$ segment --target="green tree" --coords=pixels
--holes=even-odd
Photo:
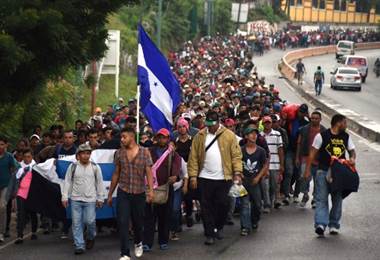
[[[215,0],[214,4],[214,8],[213,31],[218,33],[222,35],[226,35],[234,31],[234,24],[231,20],[231,15],[232,1],[230,0]]]
[[[136,3],[136,0],[58,0],[54,1],[46,0],[32,0],[28,1],[16,0],[1,0],[0,12],[0,86],[2,90],[0,101],[19,101],[35,90],[44,86],[48,79],[55,79],[63,75],[67,68],[87,64],[92,60],[102,58],[106,49],[105,40],[107,33],[105,25],[109,14],[116,11],[124,4]]]

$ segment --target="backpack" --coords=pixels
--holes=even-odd
[[[72,163],[71,172],[72,174],[71,179],[72,183],[74,181],[75,173],[76,169],[78,164],[74,162]],[[90,161],[94,174],[95,179],[95,183],[97,183],[97,172],[98,170],[96,166],[97,166],[97,164],[91,161]]]
[[[315,72],[315,80],[322,80],[322,78],[323,72],[319,70]]]

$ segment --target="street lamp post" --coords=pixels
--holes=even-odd
[[[157,30],[156,34],[157,38],[157,46],[160,50],[161,46],[161,28],[162,12],[162,1],[164,0],[158,0],[158,8],[157,19],[156,24],[157,22]]]

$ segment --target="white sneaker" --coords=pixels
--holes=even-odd
[[[1,232],[0,234],[0,242],[4,242],[5,241],[4,236]]]
[[[332,235],[338,235],[339,234],[339,230],[337,228],[331,227],[329,229],[329,233]]]
[[[138,259],[139,258],[143,255],[143,246],[141,241],[139,244],[135,244],[135,255]]]
[[[126,256],[122,256],[119,260],[130,260],[131,258],[125,255]]]

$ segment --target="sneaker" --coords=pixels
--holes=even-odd
[[[249,230],[244,228],[242,228],[241,231],[240,235],[243,236],[248,236],[249,232]]]
[[[140,244],[135,244],[135,249],[134,253],[135,251],[135,255],[138,259],[139,258],[144,254],[142,253],[144,252],[142,242],[138,243]]]
[[[64,232],[63,231],[60,237],[60,238],[64,240],[64,239],[68,239],[68,234]]]
[[[128,260],[132,259],[128,256],[125,255],[123,256],[118,260]]]
[[[264,214],[269,214],[270,213],[270,209],[268,208],[264,208],[263,211]]]
[[[294,196],[293,199],[293,203],[299,203],[299,200],[298,196]]]
[[[234,222],[231,220],[227,220],[226,223],[226,225],[230,225],[230,226],[234,225]]]
[[[90,240],[87,240],[86,243],[86,249],[92,249],[94,247],[95,241],[94,239]]]
[[[315,233],[317,233],[319,237],[323,237],[324,236],[324,232],[325,230],[324,226],[320,225],[319,224],[315,230]]]
[[[32,233],[31,238],[31,240],[37,240],[38,238],[36,234],[34,233]]]
[[[258,224],[256,223],[254,224],[252,224],[252,228],[253,230],[257,230],[258,228]]]
[[[162,250],[165,251],[163,250],[168,250],[169,249],[168,244],[162,244],[159,246],[161,251]]]
[[[170,237],[171,240],[174,241],[178,241],[180,239],[177,233],[175,232],[171,232]]]
[[[225,239],[224,238],[224,236],[222,230],[217,230],[215,234],[215,238],[219,240]]]
[[[150,252],[151,250],[151,248],[147,245],[143,245],[142,248],[143,248],[143,252]]]
[[[274,203],[274,208],[277,209],[278,209],[282,206],[281,202],[277,201]]]
[[[83,254],[85,251],[83,248],[77,248],[74,250],[74,254],[77,255]]]
[[[0,243],[1,243],[5,241],[4,236],[5,235],[0,233]]]
[[[23,242],[23,238],[22,237],[18,237],[14,243],[17,245],[20,244],[24,243]]]
[[[6,230],[3,236],[5,238],[9,238],[10,237],[10,233],[9,230]]]
[[[283,205],[286,206],[288,206],[290,204],[289,201],[289,197],[285,197],[283,201]]]
[[[301,202],[300,206],[303,207],[305,207],[308,201],[309,201],[309,197],[308,194],[304,194],[302,199]]]
[[[206,245],[210,245],[208,246],[213,245],[215,244],[215,239],[212,237],[207,237],[205,242],[203,243]]]
[[[330,235],[338,235],[339,233],[339,229],[332,227],[330,227],[329,230]]]
[[[313,199],[311,202],[312,209],[315,209],[316,207],[316,203]]]
[[[193,226],[194,225],[193,221],[194,222],[192,217],[190,216],[191,217],[186,217],[186,223],[188,228],[189,226],[189,228]]]

